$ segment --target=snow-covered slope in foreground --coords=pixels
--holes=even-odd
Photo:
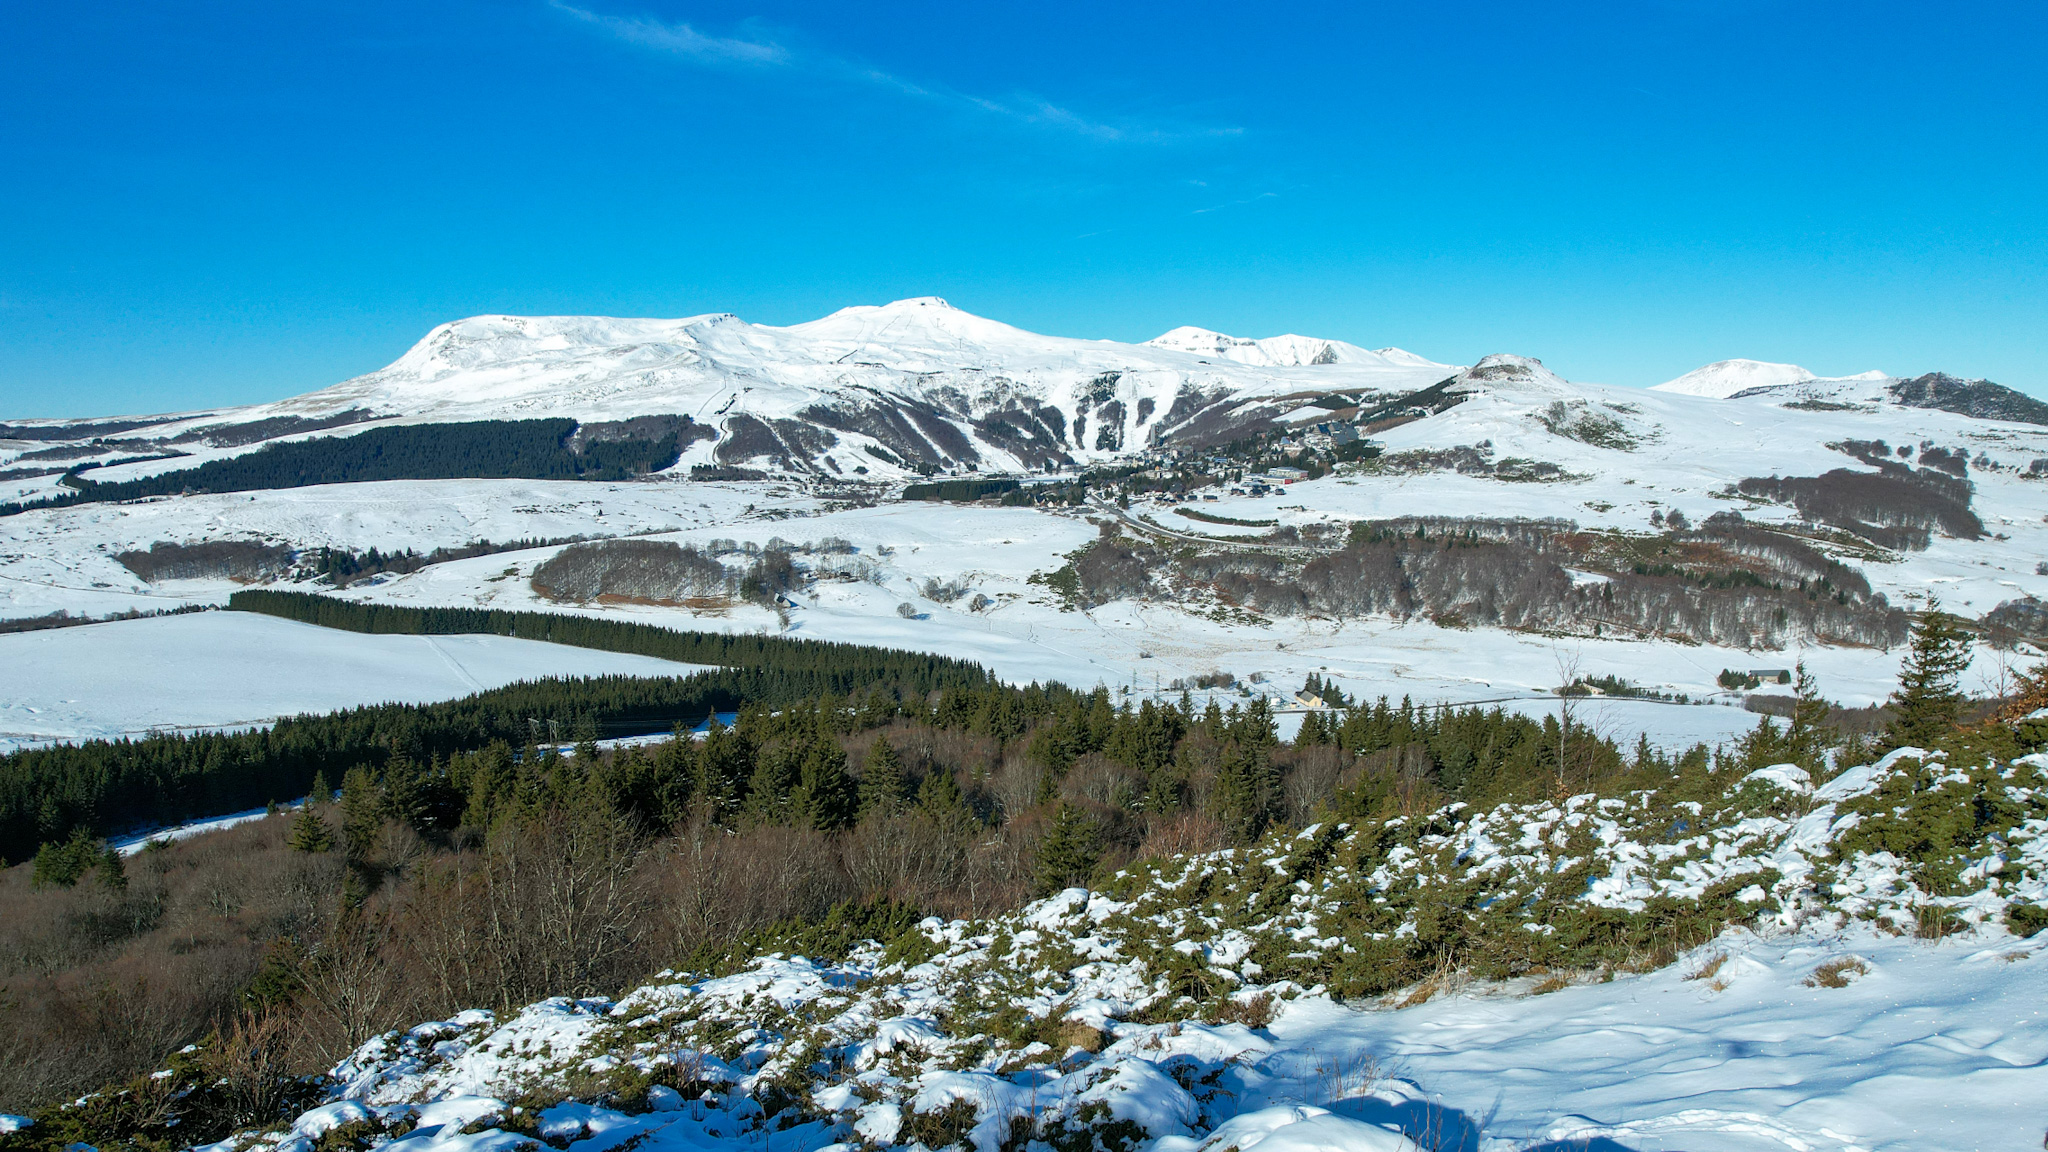
[[[2048,1116],[2048,933],[2017,939],[1998,920],[2010,902],[2048,900],[2048,757],[1954,771],[1939,757],[1907,749],[1814,786],[1791,764],[1754,772],[1702,806],[1641,793],[1469,810],[1463,805],[1383,824],[1319,825],[1245,849],[1137,866],[1096,894],[1073,888],[1005,917],[923,924],[835,963],[773,953],[721,978],[669,974],[618,999],[547,1000],[504,1019],[479,1010],[372,1039],[333,1071],[328,1101],[283,1130],[230,1138],[214,1152],[311,1152],[322,1135],[345,1124],[356,1141],[392,1135],[391,1152],[514,1152],[544,1139],[567,1152],[962,1147],[978,1152],[1110,1149],[1125,1152],[1378,1152],[1596,1149],[1699,1152],[2033,1148]],[[1417,959],[1417,933],[1442,933],[1443,900],[1465,900],[1473,931],[1502,933],[1490,949],[1536,956],[1647,913],[1748,919],[1680,957],[1462,986],[1448,969],[1379,998],[1340,1000],[1344,986],[1375,980],[1376,965]],[[1947,885],[1965,895],[1931,896],[1918,881],[1942,868],[1872,850],[1868,833],[1905,790],[1965,808],[1989,797],[2021,812],[1998,820],[1988,857]],[[1900,930],[1939,912],[1953,930],[1937,944]]]

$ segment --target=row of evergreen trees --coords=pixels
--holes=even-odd
[[[950,658],[862,646],[747,635],[678,632],[647,625],[543,614],[382,608],[303,594],[249,591],[236,594],[232,607],[369,632],[509,635],[715,666],[712,670],[678,678],[608,677],[517,684],[454,701],[422,705],[385,704],[286,719],[268,728],[240,733],[170,734],[24,750],[0,758],[0,860],[24,860],[45,843],[66,841],[79,829],[94,835],[240,810],[303,795],[318,772],[335,779],[354,766],[378,767],[393,756],[446,756],[501,741],[516,745],[534,738],[618,736],[657,732],[747,705],[776,709],[860,689],[882,699],[920,699],[943,688],[985,686],[990,678],[980,666]]]
[[[578,755],[578,772],[605,771],[605,795],[649,829],[671,826],[697,805],[709,818],[842,829],[879,804],[920,803],[962,794],[958,779],[903,781],[900,759],[881,741],[856,771],[841,739],[902,720],[991,738],[1042,769],[1039,801],[1053,802],[1073,768],[1094,757],[1124,770],[1106,803],[1136,813],[1173,813],[1200,801],[1233,842],[1250,842],[1282,818],[1284,773],[1308,750],[1328,745],[1344,754],[1328,800],[1338,816],[1362,817],[1460,799],[1476,805],[1614,786],[1646,787],[1710,761],[1759,765],[1788,760],[1818,769],[1842,738],[1825,727],[1829,706],[1802,668],[1796,710],[1783,728],[1768,719],[1735,748],[1668,758],[1640,739],[1631,754],[1580,724],[1492,709],[1377,703],[1306,716],[1291,748],[1280,742],[1267,701],[1198,707],[1192,699],[1116,704],[1105,688],[1083,693],[1060,685],[1001,686],[978,667],[935,657],[813,642],[683,633],[574,617],[383,608],[292,596],[265,601],[315,615],[338,611],[366,630],[385,625],[456,631],[484,616],[521,634],[563,642],[550,623],[587,642],[677,645],[696,660],[740,665],[681,679],[606,678],[522,684],[439,705],[389,705],[284,721],[267,730],[231,735],[166,736],[25,751],[0,760],[0,852],[21,860],[39,845],[144,823],[219,813],[303,794],[318,773],[337,780],[354,770],[421,801],[423,832],[488,817],[510,765],[529,773],[550,760],[538,741],[659,730],[717,712],[739,712],[737,725],[701,741],[673,740],[654,754]],[[1881,746],[1932,745],[1959,729],[1967,703],[1959,685],[1970,643],[1953,618],[1936,610],[1923,614]],[[977,819],[1001,820],[982,799]]]

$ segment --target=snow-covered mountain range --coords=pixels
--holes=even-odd
[[[716,441],[700,445],[685,464],[764,465],[778,470],[897,474],[922,466],[1012,471],[1103,460],[1148,445],[1226,440],[1267,426],[1309,398],[1340,392],[1372,398],[1397,395],[1440,381],[1458,370],[1396,349],[1371,352],[1338,342],[1288,336],[1253,342],[1182,328],[1146,345],[1041,336],[961,311],[934,297],[842,309],[820,320],[786,327],[756,325],[725,313],[674,320],[482,316],[440,325],[387,368],[291,400],[155,423],[147,435],[245,441],[244,429],[266,423],[287,434],[343,420],[351,431],[367,424],[559,417],[606,421],[649,415],[684,415],[718,430]]]
[[[245,577],[166,580],[140,575],[117,558],[155,545],[237,541],[316,558],[322,549],[457,550],[477,541],[532,542],[525,550],[453,560],[336,593],[402,603],[551,608],[527,580],[567,539],[658,534],[694,548],[782,541],[857,551],[788,618],[742,603],[708,616],[666,603],[586,605],[695,627],[758,628],[970,655],[1010,678],[1122,683],[1196,677],[1218,667],[1290,681],[1317,670],[1357,693],[1472,700],[1551,683],[1556,629],[1568,629],[1600,668],[1677,693],[1712,692],[1717,671],[1796,646],[1842,699],[1881,700],[1895,667],[1896,614],[1931,593],[1962,614],[2037,629],[2048,617],[2048,405],[1996,384],[1941,376],[1816,378],[1793,366],[1723,361],[1653,390],[1571,382],[1530,356],[1492,354],[1464,367],[1312,337],[1247,340],[1184,327],[1145,344],[1039,336],[926,299],[845,309],[811,323],[775,328],[720,314],[679,320],[479,317],[439,326],[389,367],[309,394],[245,408],[93,421],[18,421],[0,427],[0,550],[0,620],[63,612],[90,617],[219,601]],[[277,445],[482,420],[575,419],[592,436],[649,417],[687,417],[676,463],[636,479],[576,480],[549,471],[455,471],[182,488],[173,475]],[[1422,592],[1408,567],[1322,576],[1356,524],[1434,519],[1534,524],[1549,536],[1526,579],[1471,570]],[[895,499],[919,473],[996,475],[1069,465],[1099,468],[1085,505],[1039,508],[959,507]],[[41,675],[22,682],[2,726],[28,741],[149,724],[242,721],[243,710],[178,716],[69,705]],[[1077,603],[1050,594],[1046,581],[1099,534],[1090,516],[1148,540],[1116,569],[1084,572]],[[1238,477],[1308,448],[1330,472],[1255,491]],[[1757,542],[1699,536],[1694,526],[1730,512],[1804,559],[1755,556]],[[1122,510],[1102,464],[1132,468],[1151,449],[1166,473]],[[1862,584],[1826,597],[1840,613],[1805,595],[1826,563],[1845,565]],[[157,479],[152,493],[79,501],[78,483]],[[1315,425],[1371,438],[1371,458],[1315,447]],[[1669,710],[1672,739],[1709,735],[1705,710]],[[1235,455],[1219,447],[1257,432],[1261,444]]]
[[[1539,363],[1520,357],[1488,357],[1469,370],[1394,348],[1370,350],[1341,341],[1293,335],[1251,340],[1186,326],[1141,344],[1038,335],[924,297],[843,309],[821,319],[785,327],[753,324],[726,313],[675,319],[479,316],[440,325],[384,369],[304,395],[242,408],[76,424],[34,420],[0,427],[0,433],[49,444],[96,438],[172,444],[203,459],[236,453],[280,437],[345,434],[380,425],[552,417],[602,422],[646,416],[687,416],[700,425],[678,467],[709,465],[884,479],[937,469],[1012,472],[1104,462],[1152,447],[1203,447],[1282,425],[1373,415],[1399,397],[1442,383],[1453,396],[1503,390],[1623,403],[1642,392],[1568,383],[1546,370],[1530,375],[1508,365]],[[1795,365],[1731,359],[1704,366],[1651,391],[1719,400],[1768,395],[1777,402],[1968,409],[1878,372],[1824,380]],[[1990,388],[2003,395],[1976,403],[2008,418],[2031,401],[1994,385],[1950,380],[1946,390]]]

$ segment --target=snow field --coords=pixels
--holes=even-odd
[[[203,613],[0,635],[0,751],[53,742],[142,735],[155,731],[253,727],[296,714],[325,712],[381,702],[423,703],[458,698],[514,682],[552,676],[679,676],[701,670],[700,666],[505,637],[361,635],[242,612]]]
[[[1053,681],[1150,693],[1216,669],[1267,679],[1254,690],[1288,695],[1313,671],[1361,698],[1409,696],[1419,702],[1495,702],[1530,714],[1556,709],[1548,693],[1572,661],[1587,675],[1612,674],[1647,687],[1705,697],[1720,669],[1809,663],[1829,696],[1854,705],[1881,701],[1895,681],[1898,654],[1845,648],[1772,653],[1614,639],[1559,639],[1487,629],[1450,630],[1419,622],[1282,618],[1253,624],[1141,601],[1119,601],[1088,612],[1063,611],[1053,593],[1028,581],[1095,537],[1086,519],[1026,510],[901,503],[828,511],[810,499],[758,485],[633,484],[444,481],[365,484],[79,508],[0,520],[16,552],[0,566],[0,595],[24,616],[58,609],[91,614],[222,600],[237,586],[225,581],[147,586],[111,560],[111,553],[160,539],[263,538],[424,551],[481,537],[505,539],[664,529],[658,537],[703,546],[714,540],[850,541],[856,555],[802,558],[814,571],[835,570],[843,577],[819,580],[786,619],[746,604],[715,615],[649,605],[565,606],[535,596],[527,578],[556,548],[498,554],[432,566],[411,575],[359,583],[339,596],[387,603],[584,612],[686,629],[757,631],[936,652],[977,660],[1013,682]],[[0,713],[14,740],[68,738],[267,714],[267,709],[211,707],[180,715],[168,703],[191,695],[167,684],[162,705],[140,710],[72,689],[56,697],[25,683],[20,706],[72,712],[62,725],[26,720],[19,706]],[[1754,726],[1755,717],[1735,708],[1600,699],[1580,706],[1596,727],[1625,743],[1644,730],[1663,748],[1717,741]],[[943,604],[923,596],[928,579],[972,590]],[[1288,489],[1337,495],[1350,491],[1334,478]],[[94,650],[110,662],[152,667],[146,647],[129,662],[104,645]],[[373,683],[326,697],[350,705],[381,689]],[[1972,675],[1984,689],[1997,674],[1988,652]],[[529,675],[523,663],[489,679],[504,682]],[[1514,492],[1535,487],[1450,478]],[[967,607],[976,592],[995,602],[979,613]],[[152,695],[130,678],[121,693]],[[182,530],[202,515],[204,531]],[[921,618],[899,617],[904,602]]]
[[[526,580],[550,549],[477,558],[353,586],[344,596],[395,603],[602,612],[675,627],[760,631],[932,651],[979,660],[1010,681],[1051,680],[1144,693],[1220,668],[1284,697],[1313,671],[1357,697],[1496,703],[1530,713],[1555,709],[1545,697],[1568,665],[1667,692],[1711,696],[1720,669],[1809,665],[1827,696],[1855,706],[1881,701],[1894,684],[1899,653],[1856,649],[1755,652],[1654,641],[1566,639],[1375,620],[1250,619],[1214,607],[1121,601],[1087,612],[1065,611],[1031,575],[1055,570],[1095,532],[1081,517],[1024,510],[899,503],[847,509],[785,483],[699,484],[670,475],[630,484],[518,481],[404,481],[91,505],[0,518],[0,617],[111,613],[221,602],[236,586],[223,580],[146,585],[112,560],[123,549],[225,538],[421,552],[474,541],[661,533],[680,542],[850,539],[860,552],[812,564],[839,570],[784,616],[746,605],[704,616],[660,606],[564,607],[537,599]],[[1531,361],[1501,357],[1510,374],[1472,377],[1480,392],[1449,411],[1379,433],[1389,452],[1491,442],[1496,459],[1517,456],[1557,463],[1578,480],[1512,484],[1478,476],[1351,473],[1286,486],[1273,496],[1200,503],[1218,515],[1334,526],[1399,515],[1551,516],[1602,529],[1645,531],[1652,511],[1680,509],[1695,521],[1729,508],[1766,524],[1790,520],[1792,511],[1719,496],[1743,476],[1813,475],[1854,462],[1826,445],[1850,437],[1981,451],[2006,470],[1970,470],[1988,536],[1975,542],[1938,538],[1926,552],[1855,562],[1896,605],[1934,594],[1966,616],[2024,595],[2048,596],[2048,576],[2035,571],[2048,550],[2048,485],[2010,470],[2048,454],[2048,431],[1878,403],[1885,381],[1857,378],[1801,383],[1871,410],[1789,410],[1771,396],[1729,400],[1565,382]],[[1450,369],[1400,354],[1333,346],[1338,363],[1296,365],[1317,341],[1242,342],[1197,331],[1149,348],[1034,336],[926,299],[845,311],[807,325],[772,330],[720,315],[677,321],[485,317],[442,327],[384,372],[232,418],[383,404],[411,419],[533,415],[541,410],[607,418],[652,410],[710,414],[729,401],[770,415],[865,378],[899,380],[935,371],[1064,400],[1103,372],[1122,371],[1115,387],[1164,402],[1181,382],[1264,395],[1437,382]],[[1755,722],[1740,710],[1602,701],[1587,707],[1620,740],[1645,730],[1666,749],[1728,737]],[[1557,402],[1602,415],[1636,438],[1635,450],[1594,446],[1551,432],[1543,416]],[[1242,535],[1141,504],[1134,511],[1187,536]],[[1963,687],[1994,691],[2002,658],[1983,651]],[[127,713],[95,721],[85,708],[66,731],[128,731]],[[928,579],[972,590],[946,603],[923,596]],[[1202,363],[1194,349],[1262,361]],[[980,613],[967,610],[975,592],[995,601]],[[149,723],[202,723],[163,712]]]

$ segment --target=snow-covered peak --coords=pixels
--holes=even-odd
[[[1559,392],[1572,390],[1572,385],[1537,359],[1518,355],[1496,353],[1482,357],[1478,363],[1458,375],[1457,382],[1460,389],[1474,391]]]
[[[1815,379],[1815,374],[1798,365],[1739,359],[1729,359],[1708,364],[1657,386],[1652,390],[1724,400],[1741,392],[1762,388],[1787,386]]]
[[[1193,326],[1181,326],[1146,342],[1146,346],[1176,351],[1258,367],[1297,367],[1339,364],[1450,368],[1397,348],[1369,350],[1343,341],[1289,334],[1257,339],[1237,337]]]
[[[939,297],[917,297],[879,305],[849,306],[816,320],[777,329],[815,344],[853,351],[865,348],[887,349],[890,353],[917,358],[935,353],[952,353],[944,358],[961,367],[979,363],[990,350],[1046,350],[1048,345],[1062,342],[1060,338],[1048,338],[958,309]]]

